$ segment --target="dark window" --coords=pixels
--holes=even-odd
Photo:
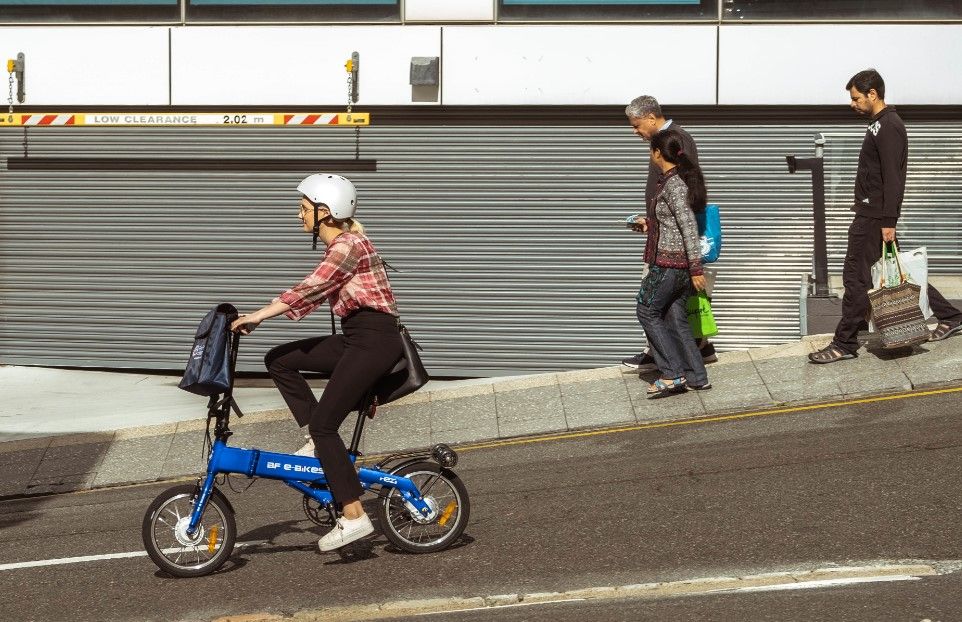
[[[499,0],[499,19],[506,21],[538,21],[559,20],[582,21],[628,20],[718,20],[718,0]]]
[[[232,22],[253,21],[281,22],[296,21],[331,22],[400,22],[400,0],[185,0],[187,4],[187,21],[228,21]]]
[[[149,21],[172,22],[180,21],[180,0],[0,0],[0,22],[95,22],[118,21]]]
[[[0,22],[99,22],[110,21],[177,22],[181,21],[181,1],[186,4],[187,21],[225,21],[234,22],[257,21],[281,22],[300,21],[325,22],[400,22],[400,0],[0,0]]]
[[[808,0],[804,2],[787,2],[783,0],[724,0],[723,13],[723,20],[800,20],[943,20],[962,19],[962,0]]]

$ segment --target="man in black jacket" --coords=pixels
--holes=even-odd
[[[860,346],[857,337],[859,330],[865,327],[870,310],[868,291],[874,287],[871,281],[871,266],[881,258],[883,241],[894,241],[905,189],[908,150],[906,129],[894,107],[885,105],[885,82],[876,70],[870,69],[858,73],[850,79],[846,86],[851,98],[850,108],[871,119],[860,151],[855,185],[854,218],[849,230],[847,250],[843,268],[844,295],[842,305],[842,316],[832,342],[825,348],[808,356],[813,363],[828,363],[856,357]],[[950,305],[936,289],[928,285],[929,303],[939,323],[930,336],[931,341],[942,340],[962,330],[962,312]]]
[[[648,143],[656,133],[669,129],[676,131],[681,137],[684,151],[695,165],[699,164],[696,144],[690,134],[671,119],[666,119],[657,100],[653,96],[643,95],[632,100],[624,110],[635,134]],[[642,371],[652,370],[656,367],[654,358],[647,349],[640,354],[623,359],[623,365]],[[661,172],[650,159],[645,194],[645,202],[646,208],[655,197],[657,182]],[[699,339],[698,343],[705,364],[718,361],[714,346],[706,339]]]

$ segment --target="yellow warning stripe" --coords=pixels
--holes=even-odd
[[[300,112],[296,113],[274,112],[147,112],[58,113],[32,112],[9,115],[0,113],[0,127],[68,127],[77,126],[124,127],[243,126],[353,127],[370,125],[370,113],[360,112],[343,113],[339,112]]]

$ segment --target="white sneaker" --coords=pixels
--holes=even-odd
[[[373,524],[368,516],[365,514],[356,519],[348,519],[341,517],[337,519],[336,525],[333,529],[318,540],[318,546],[321,552],[331,551],[346,545],[374,532]]]
[[[296,451],[293,455],[305,457],[315,457],[315,446],[313,441],[310,436],[306,436],[307,442],[302,448]]]

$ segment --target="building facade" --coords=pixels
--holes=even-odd
[[[886,77],[888,101],[901,109],[910,133],[909,183],[900,231],[903,243],[928,245],[933,273],[962,273],[959,238],[962,198],[962,82],[953,70],[962,53],[962,1],[782,3],[774,0],[672,1],[457,0],[250,2],[246,0],[0,0],[0,58],[25,57],[25,102],[13,101],[13,112],[59,124],[86,114],[83,125],[0,126],[0,363],[177,370],[183,366],[195,324],[206,309],[224,300],[252,310],[309,272],[316,258],[295,219],[297,180],[321,168],[340,171],[355,180],[360,193],[360,217],[392,266],[403,319],[424,346],[429,369],[436,375],[493,375],[581,368],[615,363],[645,343],[633,314],[644,240],[623,228],[624,216],[642,210],[648,147],[632,134],[621,111],[637,94],[653,94],[697,139],[711,199],[722,207],[724,246],[715,295],[719,347],[730,349],[790,341],[799,337],[799,290],[812,262],[811,188],[807,177],[787,174],[785,154],[811,155],[815,133],[825,134],[830,253],[835,269],[842,257],[857,155],[866,124],[848,110],[844,85],[852,74],[871,65]],[[356,111],[371,113],[370,127],[250,125],[252,116],[346,111],[348,105],[347,58],[359,53]],[[271,344],[330,330],[324,314],[296,325],[276,319],[245,340],[240,365],[253,371]],[[193,125],[189,117],[216,112],[219,125]]]

